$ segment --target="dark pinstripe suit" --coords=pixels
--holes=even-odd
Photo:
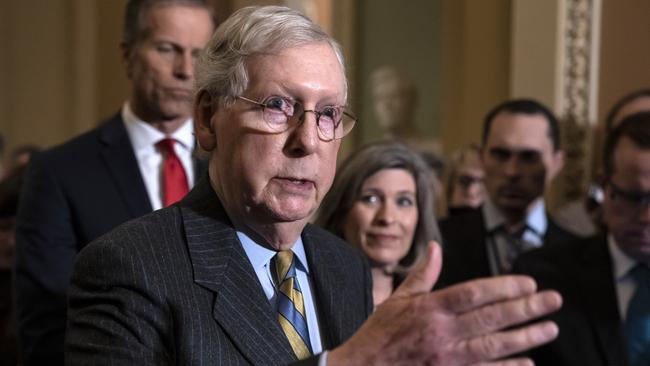
[[[82,251],[77,262],[69,295],[68,332],[66,340],[66,364],[71,365],[257,365],[288,364],[296,361],[290,346],[225,213],[208,180],[204,178],[180,204],[150,214],[123,225],[92,243]],[[371,284],[367,264],[359,253],[341,240],[318,228],[308,225],[302,235],[310,267],[324,348],[331,349],[350,337],[366,319],[372,310]],[[317,364],[315,357],[306,364]]]

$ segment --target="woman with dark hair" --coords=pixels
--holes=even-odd
[[[386,142],[368,145],[347,159],[338,170],[332,187],[322,203],[315,223],[340,236],[350,243],[360,248],[368,258],[371,266],[373,285],[373,295],[375,307],[384,301],[414,265],[425,250],[430,240],[441,240],[436,222],[432,188],[432,172],[420,155],[401,143]]]

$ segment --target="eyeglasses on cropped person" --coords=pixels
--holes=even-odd
[[[622,205],[626,206],[627,208],[636,210],[641,209],[650,205],[650,192],[644,192],[628,190],[624,190],[618,186],[610,180],[608,181],[611,191],[611,199],[618,201]]]

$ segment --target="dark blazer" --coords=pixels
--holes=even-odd
[[[619,313],[611,257],[608,249],[606,235],[601,235],[580,240],[563,246],[550,246],[525,253],[520,256],[514,266],[514,272],[528,274],[535,278],[540,289],[554,289],[560,292],[563,297],[563,305],[560,311],[548,317],[559,325],[560,330],[559,337],[551,343],[529,353],[538,365],[571,366],[578,365],[601,366],[628,366],[623,327]]]
[[[119,113],[95,129],[61,145],[35,155],[27,169],[17,220],[16,291],[19,339],[21,343],[26,365],[63,365],[63,345],[66,320],[66,294],[70,281],[74,260],[77,254],[87,243],[127,220],[141,216],[152,210],[146,190],[130,140]],[[197,175],[205,168],[205,163],[196,163]]]
[[[437,287],[442,287],[477,278],[491,276],[487,243],[488,234],[485,228],[485,222],[481,207],[462,214],[451,216],[440,222],[440,229],[443,242],[443,267]],[[548,226],[544,238],[544,245],[562,243],[577,240],[576,236],[561,228],[547,214]]]
[[[275,365],[295,363],[296,359],[254,271],[222,206],[205,177],[179,204],[155,212],[125,224],[87,246],[78,257],[69,294],[68,328],[66,342],[66,365]],[[308,224],[302,235],[308,262],[324,349],[331,349],[349,338],[361,325],[372,311],[371,281],[368,265],[360,253],[342,240],[319,228]],[[312,357],[305,364],[316,365],[317,359]]]

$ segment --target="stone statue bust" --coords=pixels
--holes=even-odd
[[[414,117],[417,104],[417,90],[413,81],[407,76],[396,69],[388,66],[384,66],[374,70],[370,77],[371,90],[373,98],[373,105],[377,123],[382,130],[383,138],[387,139],[408,140],[417,135],[417,129],[415,125]]]

